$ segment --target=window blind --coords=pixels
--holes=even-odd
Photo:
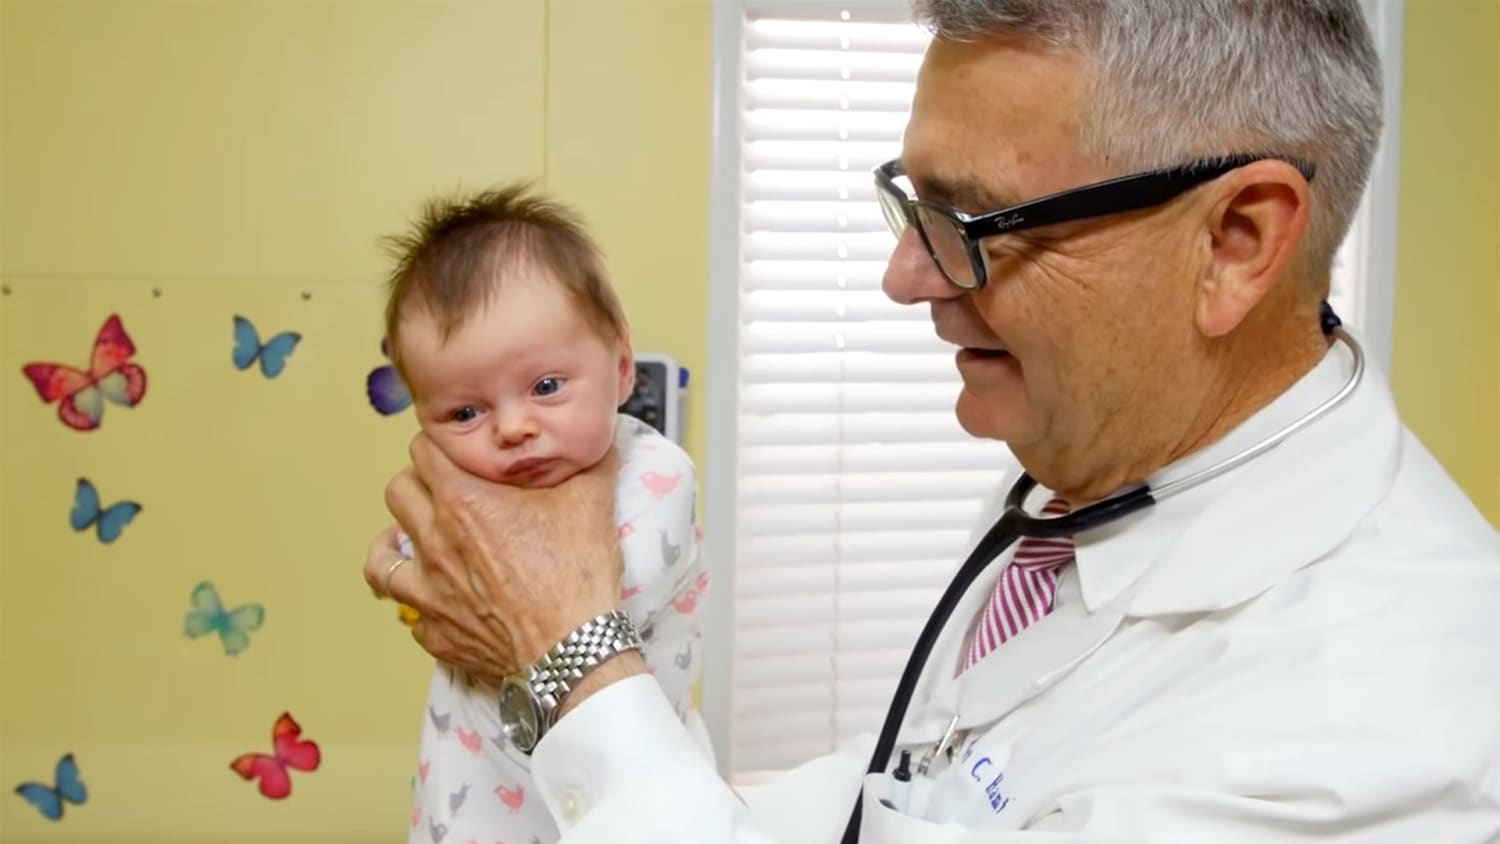
[[[935,339],[927,308],[895,306],[879,288],[894,241],[875,202],[870,168],[898,154],[927,32],[909,23],[907,4],[741,1],[739,105],[738,351],[734,616],[729,765],[737,781],[751,781],[829,751],[851,734],[877,729],[912,642],[961,555],[982,503],[1011,459],[1003,444],[967,437],[952,412],[959,387],[952,348]],[[1347,319],[1355,264],[1342,260],[1333,303]]]
[[[967,438],[952,415],[959,385],[950,348],[935,338],[926,307],[898,307],[880,292],[880,280],[894,241],[875,201],[870,168],[898,154],[927,33],[905,21],[906,5],[853,4],[855,12],[807,3],[762,4],[746,3],[742,30],[738,424],[731,767],[741,779],[784,768],[831,749],[845,735],[877,728],[912,641],[961,553],[980,503],[1007,457],[1004,445]]]

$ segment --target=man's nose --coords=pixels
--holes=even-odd
[[[517,447],[537,435],[537,428],[534,418],[530,413],[518,408],[509,408],[494,414],[495,424],[495,438],[498,445],[505,448]]]
[[[927,249],[919,233],[914,226],[907,226],[889,260],[882,282],[882,289],[889,298],[899,304],[907,305],[953,298],[963,295],[964,291],[947,280]]]

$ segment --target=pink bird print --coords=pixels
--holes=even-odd
[[[704,531],[702,526],[695,524],[694,527],[694,536],[696,542],[701,543],[704,538]]]
[[[518,786],[513,790],[499,784],[493,791],[512,813],[518,813],[524,804],[525,798],[525,791],[523,786]]]
[[[673,491],[680,483],[682,476],[680,472],[669,477],[663,476],[656,472],[649,470],[641,474],[641,480],[654,497],[660,499],[665,497]]]
[[[637,585],[623,588],[621,594],[621,599],[624,600],[628,599],[641,592],[643,587]]]
[[[422,812],[420,804],[413,804],[410,823],[412,828],[416,828],[418,826]]]
[[[430,760],[423,760],[419,766],[419,777],[422,782],[425,783],[428,777],[431,764]]]
[[[693,585],[686,590],[681,597],[676,598],[672,602],[673,607],[680,613],[684,615],[690,615],[696,610],[697,602],[707,589],[708,583],[708,576],[705,572],[699,574]]]
[[[473,754],[478,755],[482,745],[482,741],[479,733],[466,731],[462,726],[458,726],[456,730],[459,741],[462,746]]]
[[[623,541],[635,532],[634,524],[628,522],[617,527],[617,541]]]

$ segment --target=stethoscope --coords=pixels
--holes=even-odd
[[[970,585],[995,560],[1022,537],[1046,538],[1069,537],[1113,522],[1202,484],[1258,457],[1322,417],[1346,400],[1363,378],[1366,357],[1360,344],[1341,327],[1341,321],[1325,301],[1320,315],[1323,331],[1347,345],[1353,356],[1353,371],[1337,393],[1314,409],[1257,444],[1218,463],[1155,489],[1146,484],[1067,514],[1053,517],[1032,516],[1025,511],[1025,502],[1037,482],[1024,472],[1008,493],[1002,514],[976,545],[938,601],[918,637],[901,676],[877,740],[867,773],[885,773],[917,684],[940,634]],[[858,844],[864,787],[860,788],[841,844]],[[928,758],[918,771],[925,773]]]

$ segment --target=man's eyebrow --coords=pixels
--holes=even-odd
[[[950,178],[939,175],[925,175],[920,178],[912,177],[911,181],[920,198],[964,210],[971,213],[980,214],[1002,209],[1021,202],[1019,198],[996,193],[969,179]]]

